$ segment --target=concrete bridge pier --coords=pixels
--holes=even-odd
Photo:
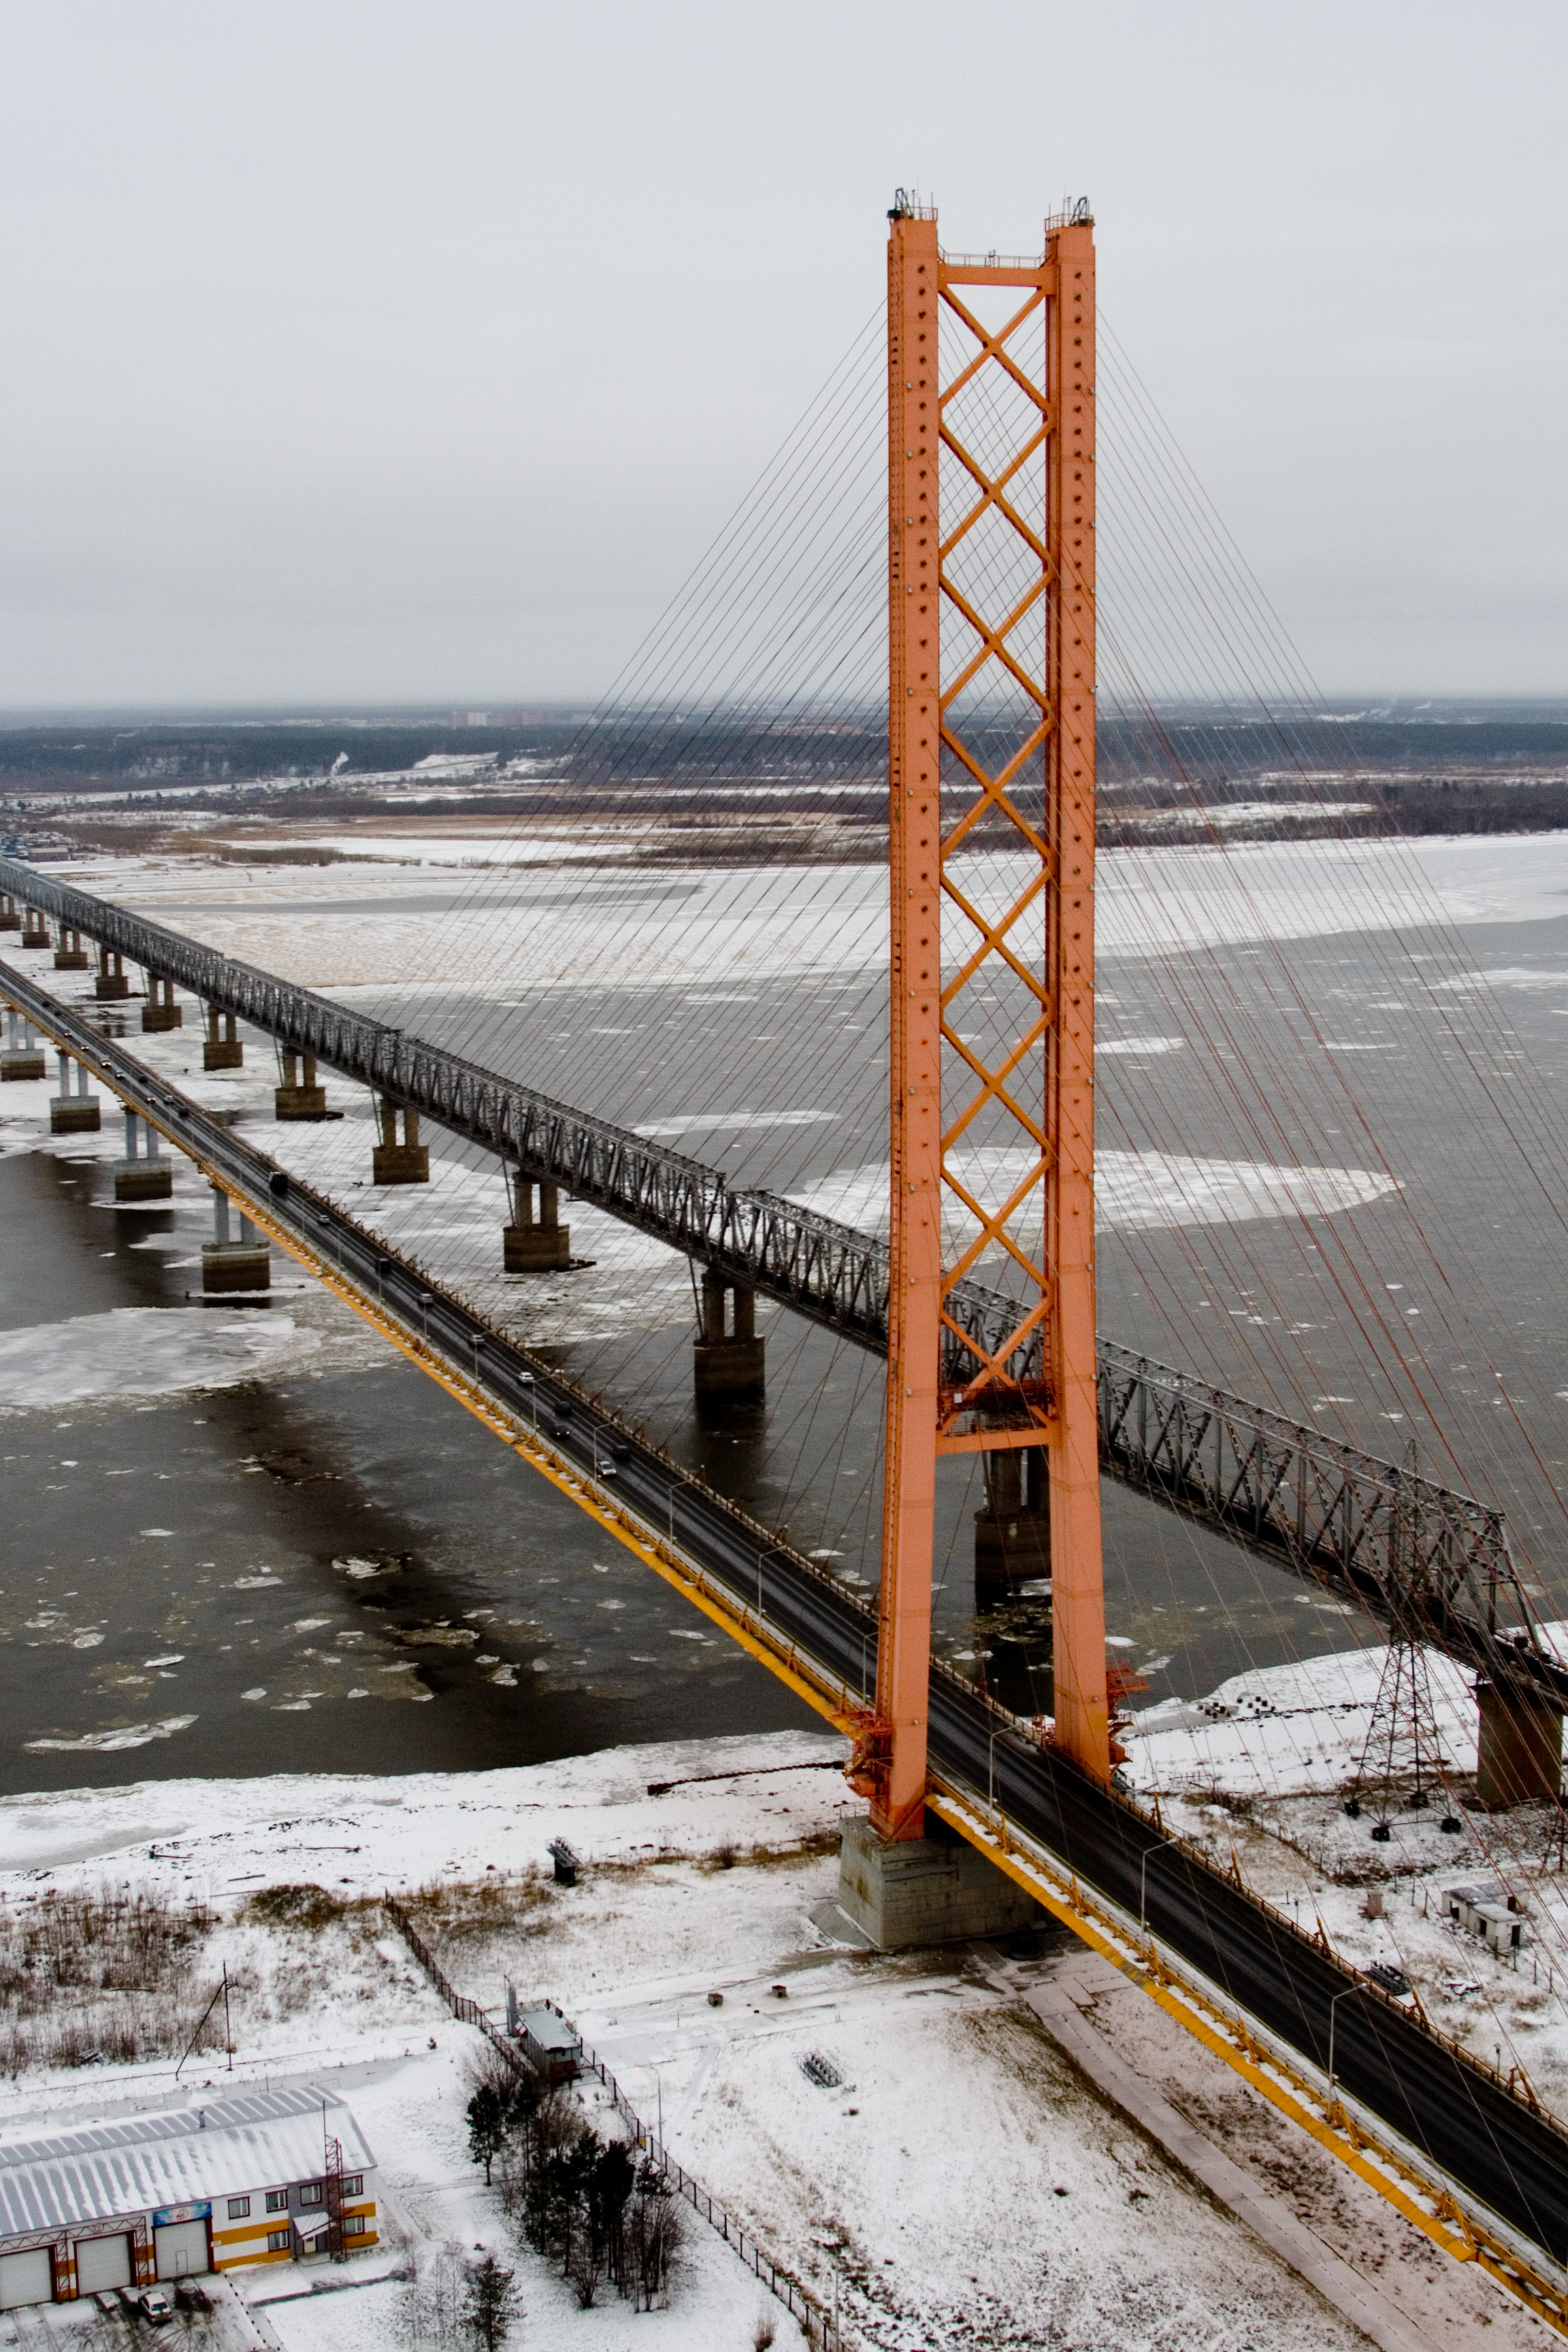
[[[916,1839],[887,1840],[876,1834],[868,1817],[847,1817],[842,1825],[838,1906],[877,1948],[886,1950],[1024,1932],[1044,1923],[1046,1915],[1033,1897],[932,1813],[927,1814],[925,1834]]]
[[[1479,1714],[1477,1790],[1479,1803],[1489,1811],[1500,1811],[1523,1803],[1558,1804],[1562,1782],[1563,1712],[1544,1698],[1536,1700],[1512,1689],[1502,1690],[1483,1678],[1476,1685]]]
[[[985,1487],[985,1504],[974,1516],[975,1588],[981,1606],[993,1605],[1016,1592],[1020,1585],[1050,1577],[1050,1528],[1046,1456],[1042,1448],[1033,1447],[989,1451],[983,1455]]]
[[[47,950],[53,943],[47,918],[30,907],[25,909],[20,943],[22,948],[31,950]]]
[[[202,1248],[202,1287],[205,1295],[268,1290],[270,1284],[270,1247],[242,1212],[237,1213],[238,1235],[232,1233],[228,1195],[214,1186],[215,1239]]]
[[[100,944],[98,974],[94,987],[94,998],[100,1003],[123,1000],[130,995],[130,981],[123,969],[123,958],[120,952]]]
[[[171,1198],[173,1188],[173,1164],[161,1154],[158,1129],[128,1108],[124,1110],[125,1156],[114,1170],[114,1196],[117,1203],[127,1203]],[[138,1153],[139,1132],[144,1148]]]
[[[14,898],[9,893],[0,893],[0,931],[20,929],[22,923],[21,913]]]
[[[100,1105],[98,1097],[89,1092],[89,1071],[79,1062],[73,1064],[72,1056],[62,1051],[57,1054],[59,1094],[50,1099],[50,1125],[52,1133],[95,1132],[100,1128]],[[73,1066],[76,1083],[73,1091],[72,1079]]]
[[[53,961],[56,971],[84,971],[89,968],[90,961],[89,954],[82,934],[62,926]]]
[[[503,1232],[503,1266],[507,1273],[564,1270],[570,1266],[570,1228],[559,1222],[559,1187],[553,1182],[542,1181],[538,1183],[539,1211],[537,1223],[534,1216],[534,1181],[518,1172],[508,1171],[512,1216]]]
[[[6,1007],[5,1045],[0,1052],[0,1081],[42,1080],[46,1075],[46,1059],[42,1042],[35,1036],[30,1020],[26,1014]]]
[[[326,1087],[318,1081],[315,1055],[285,1051],[280,1054],[282,1082],[275,1090],[275,1118],[279,1121],[318,1119],[326,1116]]]
[[[381,1141],[373,1150],[373,1182],[378,1186],[429,1182],[429,1148],[420,1142],[418,1115],[412,1108],[402,1107],[384,1097],[378,1105]],[[402,1139],[398,1132],[400,1108],[403,1125]]]
[[[701,1276],[701,1317],[700,1335],[694,1344],[694,1387],[698,1399],[761,1399],[765,1391],[765,1340],[756,1336],[754,1326],[755,1292],[707,1269]],[[734,1293],[731,1329],[726,1330],[725,1298],[728,1291]]]
[[[206,1026],[203,1050],[203,1068],[207,1072],[243,1066],[244,1045],[237,1036],[236,1015],[229,1013],[222,1013],[215,1004],[206,1007]]]
[[[166,977],[149,971],[147,1000],[142,1011],[141,1024],[143,1033],[157,1033],[170,1031],[183,1026],[183,1008],[176,1001],[174,982]]]

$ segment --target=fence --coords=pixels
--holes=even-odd
[[[582,2068],[598,2077],[638,2146],[668,2182],[739,2256],[802,2327],[812,2352],[842,2352],[837,2321],[740,2226],[721,2204],[679,2163],[633,2107],[613,2073],[579,2036]],[[384,1907],[456,2018],[478,2028],[517,2072],[531,2073],[521,2054],[474,2000],[458,1992],[404,1906],[389,1893],[384,1895]],[[547,2000],[542,2004],[577,2032],[558,2003]]]

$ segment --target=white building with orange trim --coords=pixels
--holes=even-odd
[[[56,2137],[0,2146],[0,2310],[75,2298],[91,2293],[195,2273],[366,2250],[378,2241],[373,2157],[346,2105],[329,2093],[306,2088],[249,2095],[184,2110],[91,2126]]]

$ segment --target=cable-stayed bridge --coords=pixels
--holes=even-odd
[[[59,1126],[96,1124],[91,1080],[109,1086],[147,1139],[164,1137],[209,1176],[221,1207],[214,1273],[242,1284],[271,1243],[289,1251],[520,1454],[847,1733],[889,1884],[941,1822],[1112,1959],[1451,2253],[1482,2261],[1558,2326],[1568,2321],[1568,2137],[1521,2080],[1479,2063],[1164,1828],[1119,1785],[1100,1561],[1100,1479],[1109,1476],[1479,1672],[1496,1758],[1554,1792],[1568,1674],[1542,1640],[1497,1510],[1095,1333],[1094,1312],[1095,387],[1092,227],[1085,215],[1053,223],[1038,260],[942,255],[932,215],[900,203],[889,243],[888,540],[890,1164],[888,1241],[722,1174],[501,1069],[357,1013],[21,866],[0,866],[0,914],[68,974],[100,958],[94,996],[111,1006],[143,972],[149,1030],[174,1024],[183,992],[204,1008],[211,1067],[238,1060],[241,1023],[280,1053],[279,1117],[323,1115],[322,1068],[366,1090],[378,1108],[377,1181],[421,1182],[429,1171],[422,1122],[508,1169],[514,1203],[505,1247],[522,1269],[566,1265],[557,1195],[589,1202],[700,1268],[709,1370],[739,1384],[761,1376],[750,1306],[759,1296],[887,1361],[887,1468],[876,1608],[668,1455],[378,1228],[209,1115],[27,962],[0,966],[0,994],[60,1053]],[[1052,1721],[1016,1719],[931,1655],[932,1491],[942,1454],[979,1452],[1002,1486],[1026,1460],[1047,1492],[1056,1705]],[[1007,850],[999,897],[977,894],[966,858],[1000,840]],[[939,352],[938,316],[968,338],[959,361]],[[133,1154],[127,1181],[153,1182]]]

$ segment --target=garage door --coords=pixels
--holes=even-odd
[[[51,2301],[53,2293],[52,2263],[48,2248],[43,2248],[0,2256],[0,2310]]]
[[[156,2276],[161,2280],[205,2272],[209,2269],[208,2224],[203,2220],[157,2226],[154,2232],[156,2250]]]
[[[77,2242],[75,2251],[79,2295],[132,2284],[131,2238],[125,2234],[113,2234]]]

